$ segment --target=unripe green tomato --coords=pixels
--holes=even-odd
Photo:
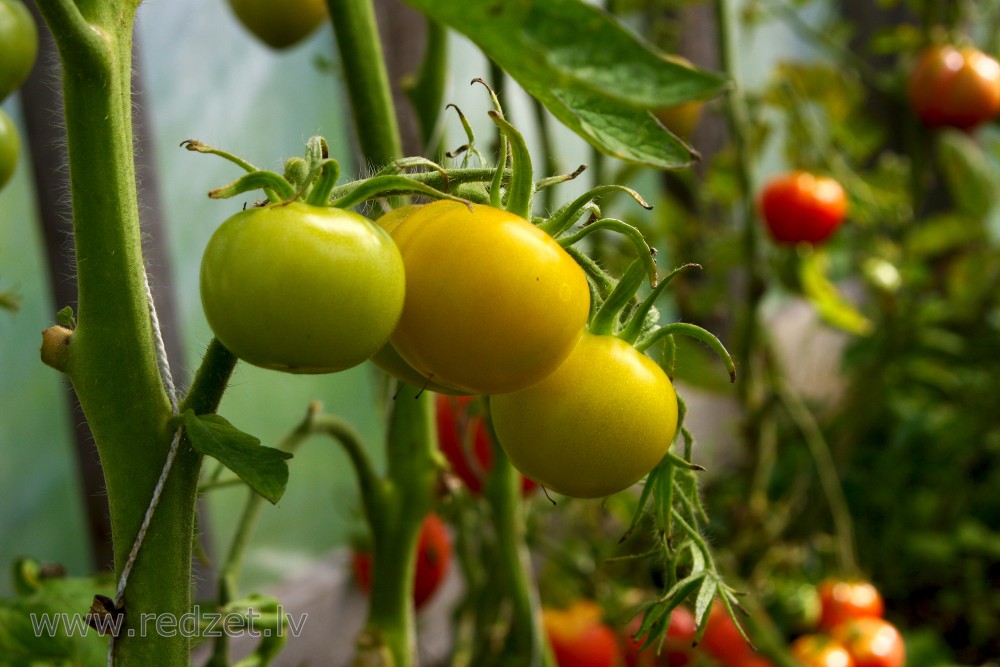
[[[38,46],[38,37],[34,19],[21,0],[0,0],[0,102],[22,85],[30,73],[36,59]]]
[[[549,236],[523,218],[509,212],[487,206],[441,201],[426,205],[410,215],[391,231],[406,266],[407,288],[403,313],[390,341],[403,358],[426,379],[470,393],[495,394],[516,391],[537,382],[557,368],[572,351],[588,319],[590,295],[586,277],[574,260]]]
[[[398,251],[388,234],[362,216],[350,211],[295,202],[244,210],[225,221],[214,233],[204,253],[201,270],[201,293],[204,312],[213,331],[223,345],[241,359],[258,366],[295,373],[320,373],[340,371],[365,361],[385,344],[399,317],[405,292],[404,268]]]
[[[609,495],[629,487],[650,471],[668,451],[677,429],[678,405],[672,383],[662,369],[651,359],[617,337],[585,333],[570,356],[557,370],[536,384],[521,391],[491,397],[491,409],[494,427],[501,445],[521,473],[549,489],[565,495],[582,498],[595,498]]]
[[[284,49],[302,40],[315,30],[328,17],[328,10],[325,0],[229,0],[229,4],[238,18],[245,27],[267,45],[275,49]]]
[[[15,171],[20,151],[20,142],[17,129],[8,115],[0,108],[0,188],[4,187]]]

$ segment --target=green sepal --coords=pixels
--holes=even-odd
[[[509,143],[511,154],[512,163],[511,167],[512,175],[507,191],[506,210],[526,219],[530,218],[531,200],[534,190],[533,174],[530,155],[522,135],[516,128],[504,119],[498,111],[490,111],[489,116],[498,127]]]
[[[423,195],[435,199],[444,199],[469,204],[469,202],[416,181],[409,177],[400,175],[390,175],[388,176],[377,176],[361,182],[346,194],[330,202],[331,206],[338,208],[350,208],[369,200],[391,194],[410,194]]]
[[[645,327],[647,314],[653,309],[655,301],[676,275],[691,268],[703,268],[697,264],[686,264],[676,268],[656,284],[653,290],[640,303],[630,317],[628,322],[618,336],[627,342],[631,344],[638,340]]]
[[[558,238],[557,242],[564,247],[573,245],[590,234],[602,230],[609,230],[617,232],[628,238],[636,250],[637,254],[637,260],[641,262],[651,286],[656,285],[657,270],[653,256],[653,252],[640,231],[635,227],[623,221],[610,218],[604,218],[586,225],[574,234]]]
[[[663,337],[675,334],[682,334],[696,339],[706,344],[723,361],[730,376],[730,381],[735,383],[736,375],[735,364],[731,356],[718,338],[704,329],[696,325],[685,323],[674,323],[663,327],[638,341],[635,346],[638,351],[645,351]]]
[[[637,191],[622,185],[603,185],[594,188],[576,198],[576,199],[561,207],[545,222],[538,226],[555,238],[570,228],[579,217],[582,211],[590,206],[596,198],[614,192],[623,192],[627,194],[648,211],[652,208]],[[595,215],[599,216],[600,212],[598,208]]]
[[[596,335],[610,335],[614,334],[622,313],[634,297],[646,274],[646,269],[641,259],[636,259],[629,266],[610,294],[592,318],[590,324],[590,330]]]
[[[248,192],[259,189],[273,192],[280,202],[289,201],[295,198],[296,192],[292,185],[282,176],[272,171],[259,170],[244,175],[232,183],[213,190],[208,193],[209,197],[214,199],[229,198]]]

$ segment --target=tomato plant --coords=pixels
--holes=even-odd
[[[447,575],[450,566],[452,554],[452,544],[446,525],[436,514],[429,514],[424,520],[419,539],[413,589],[414,608],[419,609],[431,599]],[[352,555],[352,567],[359,586],[367,592],[371,590],[372,582],[372,558],[370,553],[362,550],[355,550]]]
[[[612,629],[601,621],[601,609],[593,601],[579,600],[565,610],[543,609],[542,622],[558,667],[617,667],[622,659],[616,635]]]
[[[775,241],[784,244],[794,244],[802,242],[817,244],[829,238],[844,219],[847,208],[846,194],[840,184],[833,179],[805,172],[797,171],[777,177],[769,182],[763,190],[760,199],[760,208],[765,223]]]
[[[38,45],[37,29],[33,18],[21,0],[0,0],[0,102],[22,85],[32,70],[37,55]]]
[[[880,618],[865,617],[849,620],[832,629],[830,634],[843,644],[854,660],[855,667],[901,667],[905,664],[906,652],[904,640],[895,626]]]
[[[909,76],[908,87],[909,98],[914,111],[924,124],[930,127],[950,126],[962,129],[970,129],[995,116],[1000,110],[1000,64],[992,57],[972,47],[957,48],[951,45],[935,45],[922,52]]]
[[[693,644],[696,632],[695,617],[686,607],[678,606],[671,611],[670,622],[660,654],[657,656],[655,644],[651,645],[644,650],[640,651],[644,638],[635,636],[641,625],[641,618],[636,618],[628,625],[628,635],[625,639],[625,648],[624,655],[626,667],[655,667],[659,665],[673,667],[684,667],[693,661],[696,654]]]
[[[484,481],[492,466],[493,447],[483,415],[472,412],[474,398],[466,396],[448,396],[439,394],[436,399],[436,417],[439,448],[447,459],[452,471],[466,486],[475,495],[481,494]],[[537,488],[537,484],[526,477],[522,476],[522,491],[526,493]]]
[[[414,368],[433,381],[475,393],[493,394],[514,391],[529,386],[549,374],[570,354],[583,329],[589,310],[589,289],[583,271],[554,240],[526,220],[508,212],[485,206],[442,201],[424,206],[403,220],[392,232],[406,266],[406,297],[402,315],[390,340],[403,358]]]
[[[819,627],[828,630],[848,620],[863,617],[881,617],[884,611],[884,604],[880,593],[871,583],[864,581],[850,581],[834,579],[829,579],[822,582],[818,588],[821,606]]]
[[[12,119],[0,108],[0,189],[11,179],[16,168],[20,150],[20,142],[17,130]]]
[[[498,439],[513,463],[522,473],[544,486],[564,495],[586,498],[602,497],[621,491],[636,482],[660,461],[671,445],[677,425],[678,412],[676,394],[668,377],[656,363],[620,339],[612,336],[599,336],[586,332],[569,357],[555,372],[527,389],[491,398],[491,410]]]
[[[856,667],[851,656],[843,645],[826,635],[810,634],[801,636],[794,641],[790,648],[790,652],[805,667]]]
[[[401,312],[404,292],[404,272],[398,251],[388,235],[365,218],[349,211],[294,202],[244,210],[227,219],[214,233],[206,249],[201,266],[201,296],[206,317],[217,338],[239,358],[259,366],[296,373],[336,372],[363,362],[384,345]]]
[[[291,2],[279,0],[228,0],[232,10],[246,28],[266,44],[275,49],[282,49],[293,45],[303,39],[316,29],[327,18],[328,12],[325,0],[295,0]]]

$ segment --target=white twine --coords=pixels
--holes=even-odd
[[[182,427],[178,427],[174,434],[165,462],[153,491],[153,494],[119,579],[114,602],[116,609],[121,608],[128,579],[135,563],[156,509],[159,503],[168,476],[178,451],[182,435]],[[170,368],[158,317],[148,279],[144,273],[144,280],[151,324],[155,346],[155,355],[160,376],[175,416],[179,413],[177,393]],[[108,650],[108,667],[113,665],[116,635],[110,634]]]

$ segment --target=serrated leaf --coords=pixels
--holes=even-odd
[[[211,456],[223,464],[244,481],[257,493],[273,504],[280,500],[287,484],[288,476],[287,459],[291,458],[292,454],[273,448],[261,446],[259,439],[237,429],[223,417],[214,414],[196,415],[190,410],[183,414],[182,419],[188,437],[195,450],[204,455]]]
[[[622,159],[661,168],[680,168],[691,162],[691,149],[661,126],[647,111],[717,94],[727,83],[725,78],[672,61],[645,44],[604,11],[580,0],[518,0],[502,3],[470,3],[465,0],[408,0],[409,4],[467,36],[564,124],[602,151]]]

